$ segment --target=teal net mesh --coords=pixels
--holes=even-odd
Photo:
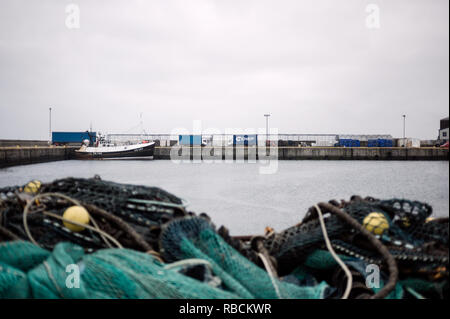
[[[126,249],[108,249],[100,250],[92,254],[85,254],[83,248],[70,243],[59,243],[51,253],[45,251],[29,242],[16,241],[3,244],[0,248],[0,298],[135,298],[237,298],[240,296],[209,285],[170,269],[165,269],[164,264],[147,254]],[[73,282],[66,283],[71,279],[66,271],[68,265],[77,265],[80,274],[79,287]],[[33,268],[24,267],[19,263],[9,264],[10,257],[13,253],[18,258],[28,258],[33,255]]]
[[[251,262],[226,243],[215,231],[212,225],[206,220],[196,217],[173,220],[163,231],[161,238],[161,244],[164,260],[173,261],[189,258],[199,258],[208,260],[211,264],[215,273],[219,275],[223,281],[226,288],[244,298],[300,298],[304,299],[319,298],[323,298],[326,293],[327,286],[324,282],[315,287],[300,287],[287,283],[280,282],[275,279],[271,279],[268,273]]]
[[[215,274],[223,283],[223,287],[216,287],[184,275],[172,269],[166,269],[166,265],[148,254],[126,249],[103,249],[91,254],[85,254],[83,248],[70,243],[59,243],[51,253],[28,242],[16,241],[2,244],[0,248],[0,298],[7,298],[185,298],[278,298],[273,285],[266,273],[240,255],[219,238],[207,231],[199,235],[211,246],[204,253],[205,246],[196,247],[188,240],[183,240],[181,251],[191,250],[185,257],[200,257],[210,262]],[[280,289],[284,297],[299,298],[323,298],[327,285],[323,283],[315,287],[300,287],[290,284],[279,282]],[[78,287],[72,282],[66,267],[70,265],[77,265],[80,274]],[[27,263],[16,262],[22,258],[28,258]],[[226,259],[219,254],[226,254]]]

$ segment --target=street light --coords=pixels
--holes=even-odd
[[[406,120],[406,115],[403,115],[403,138],[404,140],[406,136],[405,132],[405,128],[406,122],[405,124]]]
[[[51,120],[51,113],[52,109],[50,106],[49,111],[49,144],[51,144],[52,140],[52,135]]]
[[[268,135],[269,129],[268,122],[270,115],[271,114],[264,114],[264,115],[266,118],[266,140],[268,140]]]

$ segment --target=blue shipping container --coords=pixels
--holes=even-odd
[[[376,145],[372,147],[393,147],[393,140],[389,139],[377,139],[379,140],[375,140]]]
[[[179,135],[179,144],[182,145],[201,145],[202,143],[202,136],[200,135]]]
[[[369,139],[368,142],[368,147],[378,147],[378,141],[373,139]]]
[[[233,138],[233,144],[236,145],[257,145],[257,135],[255,134],[251,135],[234,135]]]
[[[340,139],[339,142],[339,146],[344,147],[351,147],[351,139]]]
[[[339,142],[339,146],[344,147],[360,147],[360,140],[346,139],[340,139]]]
[[[194,145],[202,145],[202,136],[200,135],[192,135],[192,140],[191,144]]]
[[[179,135],[179,144],[182,145],[190,145],[191,143],[190,135]]]
[[[88,140],[90,141],[90,145],[93,145],[96,141],[96,132],[90,132],[84,131],[86,132],[52,132],[52,144],[56,144],[54,143],[60,144],[77,143],[81,144],[84,140]]]

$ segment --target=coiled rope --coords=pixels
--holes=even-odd
[[[47,212],[43,210],[38,210],[32,213],[41,213],[48,216],[79,226],[87,228],[95,232],[99,233],[103,240],[104,240],[108,247],[112,248],[111,244],[107,241],[109,240],[117,246],[117,248],[123,248],[123,246],[113,237],[100,229],[95,221],[89,213],[89,217],[95,227],[88,225],[79,223],[65,218],[53,213]],[[29,229],[27,219],[28,215],[30,212],[30,207],[39,199],[48,196],[60,197],[78,206],[82,206],[78,201],[71,198],[65,195],[57,193],[45,193],[34,196],[32,200],[28,201],[24,209],[23,214],[23,224],[25,232],[32,243],[38,246],[40,246],[36,240],[33,237]]]
[[[362,226],[359,222],[343,211],[337,207],[327,203],[322,203],[315,205],[319,207],[323,210],[334,214],[341,218],[351,226],[363,234],[368,240],[379,252],[383,257],[385,259],[388,266],[389,273],[389,277],[387,283],[374,295],[369,298],[373,299],[380,299],[385,297],[395,288],[398,278],[398,269],[397,264],[394,258],[385,245],[384,245],[370,232]]]
[[[315,210],[316,209],[320,223],[323,235],[327,248],[332,256],[335,260],[341,267],[345,273],[347,277],[347,285],[344,293],[341,299],[348,299],[349,296],[352,288],[353,277],[349,269],[345,264],[335,252],[333,248],[329,239],[322,212],[319,206],[318,205],[314,205]]]

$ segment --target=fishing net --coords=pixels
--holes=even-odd
[[[111,247],[98,232],[87,229],[82,232],[72,232],[65,228],[60,221],[56,221],[48,216],[39,212],[44,211],[56,215],[61,215],[70,205],[78,204],[87,208],[93,220],[97,222],[98,228],[114,237],[125,247],[143,251],[160,249],[157,246],[161,225],[174,218],[187,215],[182,200],[175,196],[159,188],[105,182],[97,177],[90,179],[83,179],[67,178],[42,185],[38,191],[30,192],[25,191],[30,184],[23,188],[18,187],[0,189],[0,199],[4,207],[0,221],[3,229],[9,230],[17,236],[9,239],[30,239],[30,235],[44,248],[52,249],[58,242],[65,240],[78,244],[90,251],[98,249]],[[27,219],[31,235],[24,228],[23,211],[26,203],[32,200],[37,193],[49,195],[34,201]],[[0,236],[6,236],[5,231],[0,232]],[[70,203],[66,197],[75,200]]]
[[[28,242],[22,241],[12,241],[0,245],[0,297],[7,298],[148,298],[322,298],[326,295],[327,285],[322,283],[314,287],[303,287],[277,281],[225,243],[206,219],[196,217],[175,220],[168,225],[162,236],[162,245],[168,261],[179,261],[178,265],[162,263],[151,255],[127,249],[103,249],[86,255],[82,247],[69,243],[61,243],[56,245],[51,253]],[[190,272],[186,264],[195,258],[212,267],[208,279],[184,275]],[[67,266],[76,264],[80,271],[79,288],[68,285]],[[23,258],[29,260],[24,264],[19,261]],[[202,230],[197,234],[193,233],[198,230]]]
[[[51,253],[25,241],[13,241],[0,245],[0,298],[130,298],[134,299],[143,298],[235,298],[239,296],[184,275],[175,270],[165,268],[165,265],[150,255],[127,249],[103,249],[91,254],[85,254],[82,247],[69,243],[59,243]],[[76,265],[79,269],[79,282],[72,282],[66,271],[68,265]],[[27,263],[20,262],[21,259],[27,259]]]
[[[343,211],[375,234],[389,249],[398,261],[414,261],[416,265],[419,263],[430,266],[444,266],[448,264],[448,218],[432,220],[428,219],[432,212],[431,207],[423,203],[404,200],[363,200],[358,198],[340,205]],[[297,262],[301,262],[313,251],[318,248],[323,248],[324,242],[317,215],[312,207],[300,224],[268,237],[264,244],[270,253],[275,256],[279,264],[279,269],[291,270]],[[336,248],[347,255],[356,257],[370,262],[381,263],[381,257],[367,242],[361,234],[336,215],[330,215],[325,218],[328,234]],[[379,213],[383,218],[381,222]],[[376,229],[382,225],[381,230]]]
[[[198,258],[207,260],[211,263],[213,271],[220,276],[223,281],[226,288],[244,298],[300,298],[304,299],[321,298],[325,297],[327,287],[326,283],[322,283],[314,287],[300,287],[287,283],[280,282],[272,277],[266,272],[252,263],[225,242],[216,232],[213,225],[207,220],[197,217],[174,220],[166,226],[161,235],[161,240],[162,254],[165,260],[170,261],[182,260],[188,258]]]
[[[45,298],[342,298],[349,289],[349,275],[337,261],[340,257],[352,277],[349,298],[448,298],[448,218],[431,219],[432,208],[425,203],[403,199],[383,200],[354,196],[348,201],[321,203],[309,209],[301,223],[280,232],[269,232],[264,236],[232,237],[223,225],[217,231],[207,214],[196,215],[186,210],[186,204],[182,199],[159,188],[113,183],[96,177],[88,179],[67,178],[44,184],[34,180],[24,186],[0,188],[0,298]],[[85,208],[90,218],[88,223],[76,231],[67,226],[66,210],[74,205]],[[68,288],[66,266],[76,264],[80,270],[80,289]],[[369,286],[366,281],[371,278],[368,269],[375,265],[380,270],[379,285]],[[335,252],[331,252],[325,241],[325,234]],[[325,231],[320,227],[324,223]]]
[[[431,207],[424,203],[402,199],[380,200],[355,196],[348,202],[343,201],[340,203],[332,201],[326,206],[336,208],[372,233],[377,240],[379,246],[383,246],[394,261],[399,283],[394,290],[398,294],[390,295],[393,299],[401,296],[401,284],[406,278],[415,280],[405,282],[423,282],[434,283],[436,290],[429,289],[422,292],[441,297],[448,295],[448,218],[429,219],[432,213]],[[308,273],[325,280],[335,287],[339,285],[336,281],[339,276],[334,276],[336,272],[340,272],[340,268],[325,247],[324,239],[316,209],[311,207],[301,223],[278,233],[272,233],[264,240],[264,245],[270,255],[274,257],[278,272],[282,276],[286,276],[306,265]],[[367,276],[366,266],[373,264],[379,266],[386,281],[390,270],[384,257],[380,253],[359,230],[335,214],[327,214],[324,219],[328,235],[334,248],[348,264],[359,263],[358,272],[363,276],[359,283],[354,281],[354,289],[364,283]],[[226,230],[221,229],[220,233],[228,243],[257,265],[262,265],[253,247],[230,237]],[[362,292],[359,297],[373,294],[378,290],[373,288],[371,292]],[[341,280],[340,287],[346,282]],[[327,213],[331,211],[323,207]]]
[[[91,179],[78,179],[70,178],[54,181],[53,183],[43,186],[42,192],[57,192],[72,197],[85,203],[94,205],[119,217],[129,224],[143,236],[146,241],[153,244],[157,243],[161,225],[173,218],[187,215],[183,200],[159,188],[155,187],[121,184],[103,181],[98,177]]]

